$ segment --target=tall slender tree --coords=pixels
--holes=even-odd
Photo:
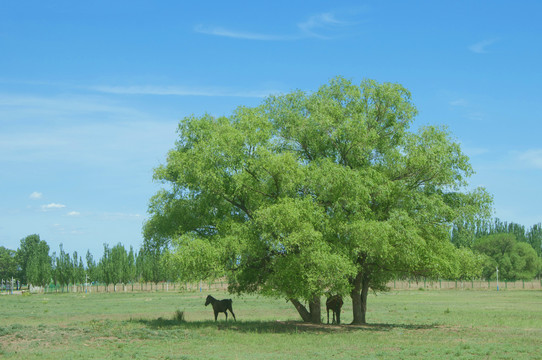
[[[62,243],[59,245],[60,251],[58,255],[54,260],[55,265],[54,266],[55,278],[58,283],[61,287],[62,291],[64,290],[64,286],[68,286],[72,277],[73,267],[69,254],[65,252],[63,248],[63,244]]]
[[[536,252],[539,257],[542,257],[542,224],[540,223],[539,223],[535,225],[528,231],[527,236],[527,241],[533,248]]]
[[[28,282],[34,285],[45,286],[50,283],[51,279],[52,265],[52,261],[49,255],[49,247],[45,241],[41,240],[34,249],[32,254],[27,264],[27,269],[26,273]]]
[[[108,244],[104,243],[104,252],[101,259],[99,260],[98,267],[99,280],[106,284],[106,289],[108,289],[109,284],[113,283],[114,274],[114,270],[112,262],[112,252],[111,248],[109,248]]]
[[[88,281],[93,282],[98,280],[98,271],[97,266],[92,254],[91,255],[90,250],[87,250],[86,257],[86,273],[88,277]]]
[[[39,235],[30,235],[21,240],[20,246],[16,253],[17,261],[21,269],[21,278],[23,283],[43,286],[49,283],[51,279],[52,264],[49,254],[49,247],[45,241],[40,239]]]

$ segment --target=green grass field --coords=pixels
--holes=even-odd
[[[113,358],[144,359],[431,359],[542,359],[542,292],[537,290],[525,291],[421,291],[413,290],[392,292],[370,297],[367,318],[370,324],[366,326],[309,325],[301,323],[292,305],[282,300],[251,296],[233,297],[221,292],[211,292],[217,298],[232,297],[234,310],[238,320],[225,322],[223,314],[219,315],[219,321],[215,324],[211,307],[203,307],[207,292],[166,292],[95,294],[55,294],[20,296],[0,296],[0,358],[13,359],[100,359]],[[352,320],[350,301],[346,300],[341,319],[346,324]],[[185,321],[180,322],[174,318],[176,310],[184,311]]]

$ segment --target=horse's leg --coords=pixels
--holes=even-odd
[[[234,321],[236,321],[236,318],[234,313],[232,309],[232,307],[230,307],[229,310],[234,318]]]
[[[337,312],[337,317],[336,315],[337,323],[338,324],[340,324],[340,307]]]
[[[329,308],[327,308],[327,324],[329,324]]]
[[[228,316],[227,311],[228,310],[224,311],[226,319],[226,323],[227,322]]]
[[[217,321],[218,313],[218,311],[216,310],[214,310],[215,322]]]

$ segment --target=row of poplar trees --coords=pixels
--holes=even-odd
[[[451,241],[458,247],[466,247],[484,255],[481,262],[482,272],[482,277],[488,280],[496,279],[498,268],[500,279],[507,281],[528,280],[542,276],[542,224],[538,223],[530,228],[511,222],[509,223],[496,219],[492,221],[470,222],[462,222],[454,225],[451,236]]]
[[[22,284],[31,284],[35,286],[46,286],[55,285],[63,289],[72,284],[94,283],[113,284],[115,289],[117,284],[127,284],[137,282],[157,282],[165,280],[167,273],[161,265],[158,254],[144,248],[137,252],[130,246],[129,251],[120,243],[112,247],[104,243],[104,253],[97,262],[88,250],[84,259],[75,251],[71,254],[65,251],[61,243],[58,254],[54,251],[51,255],[49,245],[36,234],[28,236],[21,240],[20,246],[16,251],[7,249],[3,247],[0,248],[0,259],[3,279],[17,279]]]

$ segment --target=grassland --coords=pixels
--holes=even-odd
[[[24,296],[0,296],[0,357],[8,359],[178,359],[446,359],[542,359],[542,291],[493,291],[445,290],[413,291],[394,291],[369,298],[368,326],[308,325],[301,323],[292,305],[282,300],[252,296],[234,297],[234,308],[238,321],[225,322],[222,313],[217,324],[213,320],[212,309],[203,306],[207,292],[163,292],[96,294],[43,294]],[[342,319],[346,325],[352,318],[350,305],[348,300],[343,308]],[[176,310],[184,311],[185,321],[179,321],[174,318]],[[220,298],[232,296],[214,291],[213,296]]]

